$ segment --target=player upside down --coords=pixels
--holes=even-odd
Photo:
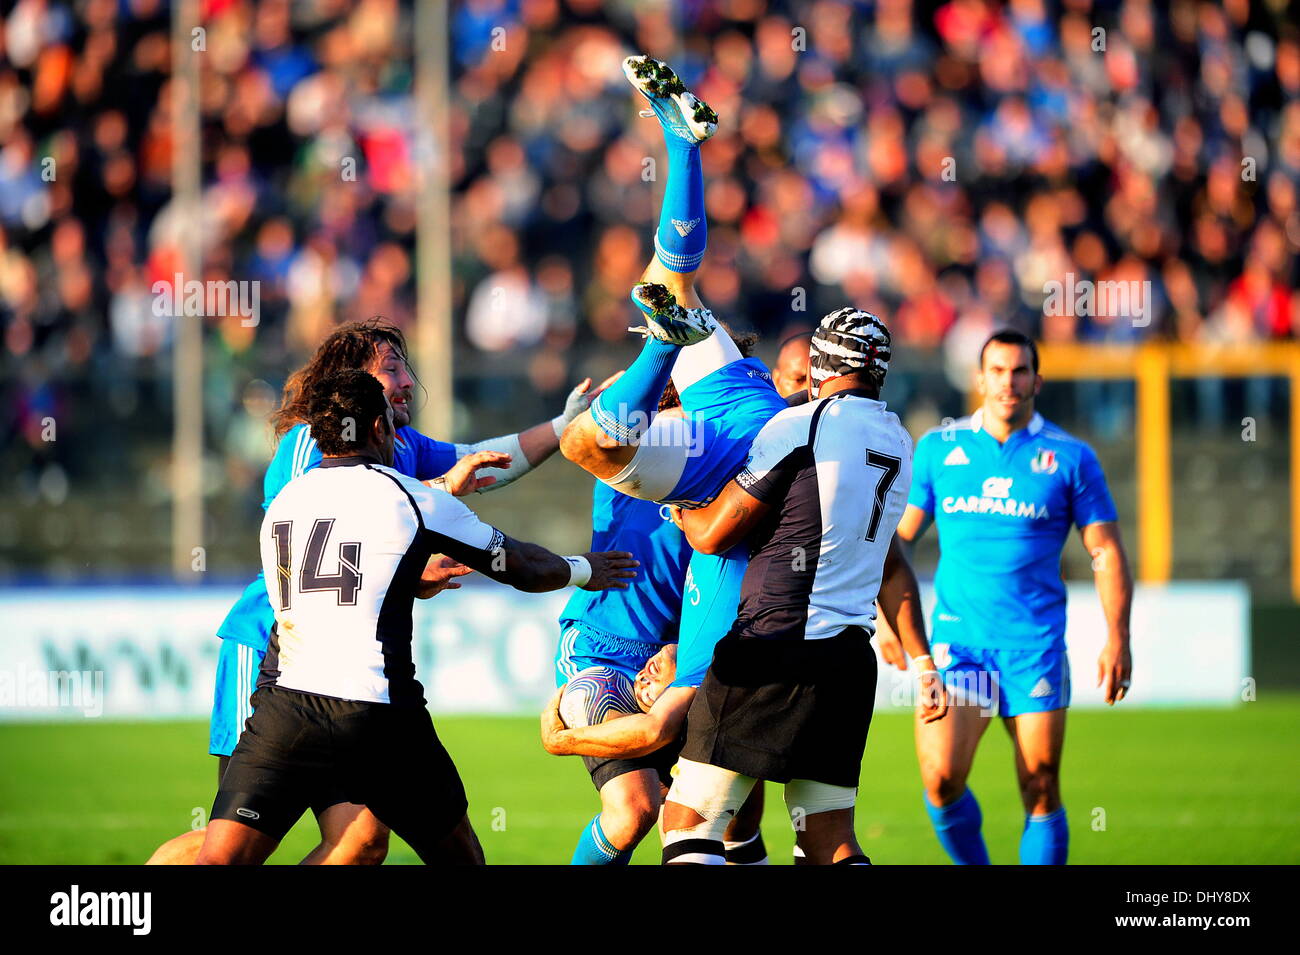
[[[622,714],[639,711],[629,698],[634,683],[639,710],[653,710],[661,691],[676,680],[676,646],[669,657],[659,650],[682,639],[683,677],[703,675],[713,642],[726,626],[709,629],[710,618],[700,610],[698,578],[710,569],[714,579],[732,565],[721,559],[693,561],[691,549],[647,485],[629,496],[655,469],[643,459],[634,464],[635,450],[612,440],[593,423],[593,430],[568,435],[572,453],[590,439],[590,462],[606,477],[627,470],[626,480],[598,483],[593,496],[593,544],[632,551],[654,572],[644,574],[625,591],[574,595],[561,616],[561,638],[557,653],[557,683],[625,687]],[[690,413],[727,396],[728,382],[701,382],[729,361],[742,359],[747,341],[734,341],[700,309],[686,310],[676,303],[671,287],[687,302],[698,306],[691,279],[704,253],[706,229],[698,148],[714,131],[717,116],[684,89],[668,67],[644,57],[629,57],[623,66],[630,83],[646,97],[660,120],[669,156],[669,174],[653,259],[634,295],[653,332],[675,342],[700,341],[674,373],[677,389],[670,387],[664,358],[677,350],[650,336],[642,360],[623,376],[626,383],[609,407],[626,412],[630,427],[640,435],[639,420],[657,431],[641,444],[667,454],[704,450],[700,426]],[[601,796],[602,812],[585,828],[572,860],[575,864],[626,864],[635,846],[655,823],[677,750],[671,743],[651,753],[584,759]],[[733,825],[731,862],[750,864],[767,861],[758,831],[761,795]],[[780,406],[759,363],[750,361],[743,370],[764,386],[758,401],[749,400],[755,419],[766,419]],[[629,431],[608,409],[602,413],[603,426],[623,435]],[[657,682],[645,677],[654,665]],[[665,744],[677,733],[664,733]]]
[[[630,83],[644,95],[663,129],[668,158],[668,174],[652,259],[631,295],[644,320],[645,343],[639,356],[562,434],[560,452],[615,491],[639,500],[695,507],[707,504],[744,463],[750,441],[764,423],[785,406],[762,362],[745,356],[697,297],[693,279],[705,253],[707,230],[699,146],[716,131],[717,115],[687,90],[667,65],[647,57],[629,57],[623,66]],[[724,634],[737,606],[747,553],[740,547],[722,555],[691,554],[682,604],[676,679],[646,713],[591,728],[580,754],[601,758],[643,757],[677,739],[686,711],[711,658],[714,642]],[[682,415],[655,414],[669,380],[680,397]],[[552,753],[571,754],[562,724],[544,743]],[[619,728],[605,738],[606,726]]]
[[[765,367],[736,350],[695,293],[693,278],[704,252],[703,184],[697,145],[712,134],[715,119],[663,64],[633,56],[624,65],[630,80],[648,97],[664,129],[669,155],[669,179],[655,243],[656,254],[631,297],[646,319],[646,344],[635,363],[566,429],[560,451],[617,492],[642,500],[659,501],[689,509],[706,507],[744,465],[756,433],[787,404],[775,390]],[[646,756],[676,740],[717,643],[734,621],[749,552],[743,540],[729,546],[696,553],[691,559],[682,623],[677,677],[646,713],[586,727],[566,727],[558,714],[559,694],[542,716],[542,741],[549,752],[611,759]],[[670,377],[688,417],[653,415],[657,401]],[[911,568],[891,549],[890,592]],[[906,628],[909,652],[925,655],[923,627]]]

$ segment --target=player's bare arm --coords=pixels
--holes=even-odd
[[[683,532],[694,549],[705,554],[720,554],[726,552],[746,538],[768,511],[770,506],[749,495],[734,479],[727,484],[715,500],[706,507],[687,510],[675,507],[672,511],[674,521]]]
[[[507,584],[523,592],[538,593],[556,590],[572,585],[588,590],[627,589],[624,581],[635,577],[639,562],[628,552],[589,552],[578,557],[568,558],[560,556],[537,544],[516,540],[507,536],[499,546],[490,552],[470,547],[447,546],[447,555],[498,582]]]
[[[909,504],[906,508],[896,530],[896,535],[903,541],[910,544],[914,543],[921,538],[932,523],[933,515],[916,505]]]
[[[592,380],[587,377],[568,394],[564,410],[558,415],[520,432],[486,439],[470,444],[457,444],[458,464],[478,454],[493,453],[504,455],[504,461],[488,465],[478,464],[501,469],[502,473],[494,478],[484,479],[464,493],[495,491],[507,486],[541,464],[559,449],[561,436],[570,423],[585,413],[594,399],[613,379],[609,379],[593,389]]]
[[[593,389],[592,379],[586,378],[575,387],[567,397],[564,411],[553,419],[539,423],[519,434],[519,444],[530,467],[535,467],[543,462],[559,449],[561,436],[569,424],[587,411],[592,401],[615,379],[617,375],[606,380]]]
[[[559,706],[563,688],[552,697],[541,715],[541,734],[543,746],[552,755],[581,755],[602,758],[633,758],[647,755],[675,740],[680,733],[696,690],[688,687],[669,687],[655,702],[648,712],[624,716],[591,726],[566,728],[559,715]]]
[[[927,723],[940,719],[947,713],[947,696],[945,687],[931,656],[921,608],[919,584],[896,535],[892,540],[885,559],[881,584],[877,600],[881,614],[907,653],[915,662],[920,672],[921,688],[917,711],[918,719]]]
[[[1108,638],[1098,662],[1097,686],[1104,686],[1104,699],[1110,706],[1124,698],[1131,684],[1130,616],[1133,593],[1133,580],[1116,522],[1100,522],[1085,526],[1080,532],[1083,543],[1091,556],[1096,586],[1107,622]]]

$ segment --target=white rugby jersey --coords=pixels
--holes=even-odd
[[[486,559],[504,544],[505,537],[450,494],[436,490],[364,456],[325,458],[320,466],[287,483],[267,509],[260,533],[261,554],[268,595],[277,621],[258,682],[345,700],[424,705],[423,688],[416,679],[411,650],[413,603],[416,587],[429,557],[438,552],[460,560],[477,555]]]
[[[912,473],[912,440],[895,415],[883,403],[856,392],[841,392],[780,412],[763,427],[753,442],[749,461],[736,480],[749,494],[773,508],[750,537],[752,558],[744,578],[736,632],[741,637],[825,639],[853,625],[874,634],[875,606],[887,551],[906,504]]]

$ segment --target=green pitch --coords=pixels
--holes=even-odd
[[[1300,863],[1300,747],[1294,733],[1300,722],[1300,695],[1271,695],[1232,710],[1191,709],[1078,711],[1070,715],[1063,773],[1073,863]],[[88,723],[0,725],[0,863],[139,863],[163,840],[187,830],[211,808],[216,761],[206,755],[206,723]],[[539,747],[535,718],[437,718],[440,734],[461,769],[470,796],[471,816],[491,864],[566,863],[579,830],[599,806],[579,760],[547,756]],[[858,829],[867,851],[878,864],[946,862],[923,813],[908,716],[879,715],[871,730],[858,806]],[[994,863],[1015,863],[1022,815],[1014,788],[1012,755],[1005,733],[992,726],[982,746],[971,782],[984,810],[986,837]],[[764,832],[773,862],[788,862],[793,841],[777,787],[770,786]],[[309,815],[292,831],[271,861],[293,864],[316,843],[316,829]],[[652,835],[636,854],[637,863],[657,863],[657,841]],[[417,862],[409,848],[394,839],[389,864]]]

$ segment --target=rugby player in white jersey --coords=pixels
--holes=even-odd
[[[719,644],[687,717],[686,739],[662,818],[665,864],[723,864],[725,828],[759,778],[780,782],[808,864],[869,864],[854,834],[853,815],[862,758],[874,702],[876,659],[870,645],[877,593],[898,558],[893,538],[911,480],[911,438],[879,398],[890,356],[890,334],[876,316],[847,306],[823,318],[811,343],[811,402],[776,414],[755,437],[746,466],[706,508],[679,511],[680,525],[695,549],[712,554],[746,541],[751,549],[737,620]],[[922,701],[922,719],[942,718],[947,707],[937,677],[930,668]],[[923,633],[915,656],[927,657]]]
[[[307,397],[314,383],[336,372],[349,369],[367,370],[381,382],[392,406],[396,429],[394,468],[422,480],[443,479],[442,487],[457,495],[502,489],[540,464],[556,450],[563,427],[586,408],[593,396],[588,379],[571,391],[563,414],[515,434],[504,435],[469,444],[454,444],[429,438],[411,426],[411,409],[417,383],[408,366],[406,339],[399,328],[379,317],[341,324],[322,342],[308,362],[291,374],[285,384],[281,406],[272,417],[278,446],[264,476],[264,510],[287,482],[318,465],[322,458],[306,423]],[[261,576],[247,586],[216,631],[221,640],[209,737],[209,752],[218,757],[218,781],[251,711],[251,698],[274,618]],[[313,809],[320,827],[321,841],[303,861],[308,864],[381,864],[387,852],[388,834],[363,807],[336,801],[326,793]],[[202,829],[175,837],[157,849],[146,864],[191,864],[203,841]],[[435,561],[428,569],[429,580],[447,572]],[[476,472],[479,467],[492,468],[494,476],[479,478]]]
[[[367,806],[379,821],[407,840],[425,862],[481,863],[482,854],[469,822],[460,778],[433,730],[412,660],[412,601],[433,591],[420,580],[430,556],[441,553],[498,581],[532,593],[573,585],[596,589],[624,586],[638,564],[627,553],[595,553],[564,559],[536,545],[516,541],[480,521],[456,498],[393,470],[395,429],[393,410],[378,380],[354,369],[322,379],[310,393],[309,417],[312,434],[324,457],[321,466],[289,482],[268,508],[261,535],[263,569],[276,624],[261,672],[255,710],[223,776],[198,864],[261,863],[322,791],[339,792],[350,802]]]

